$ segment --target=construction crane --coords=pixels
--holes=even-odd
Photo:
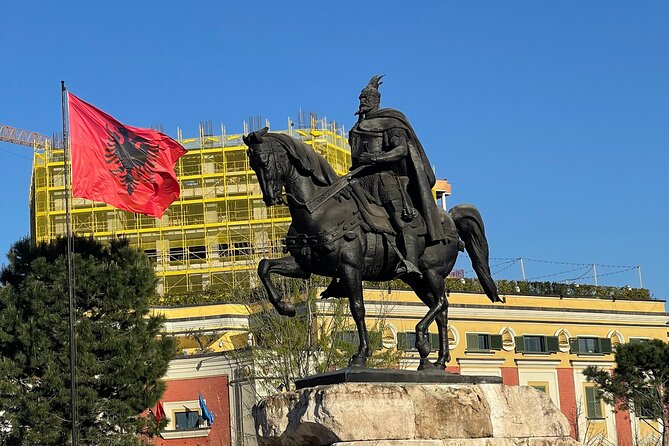
[[[62,146],[62,142],[39,133],[15,128],[8,125],[0,124],[0,142],[6,142],[30,147],[43,148],[49,143],[52,147],[61,148]]]

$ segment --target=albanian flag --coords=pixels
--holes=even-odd
[[[158,402],[155,411],[153,411],[156,421],[160,422],[163,417],[164,419],[165,415],[164,409],[162,404],[159,400]]]
[[[120,209],[156,217],[161,217],[169,205],[179,197],[180,189],[174,170],[175,162],[187,152],[180,144],[168,136],[156,130],[132,127],[120,123],[116,119],[68,92],[72,172],[72,196],[106,203]]]

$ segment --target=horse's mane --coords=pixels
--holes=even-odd
[[[284,134],[276,133],[268,133],[262,138],[273,138],[286,149],[288,154],[293,160],[299,170],[311,176],[314,181],[324,186],[333,184],[339,177],[334,170],[324,157],[318,153],[311,147],[303,142]]]

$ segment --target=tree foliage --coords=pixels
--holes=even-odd
[[[283,288],[285,299],[289,299],[297,306],[297,315],[293,318],[279,315],[270,305],[265,303],[251,318],[250,331],[253,341],[251,352],[255,365],[252,378],[267,392],[275,392],[278,387],[287,390],[294,388],[294,380],[315,374],[346,367],[351,357],[358,349],[357,333],[348,308],[348,299],[329,299],[329,309],[324,312],[317,309],[317,289],[311,281],[305,281],[280,278],[274,282]],[[373,354],[368,360],[368,367],[398,367],[402,351],[397,349],[382,349],[382,336],[385,326],[385,314],[379,314],[368,320],[368,332]],[[255,289],[250,298],[250,302],[258,302],[258,295],[265,296],[263,289]]]
[[[611,404],[615,404],[618,408],[632,410],[640,419],[662,419],[664,423],[664,430],[658,434],[662,434],[663,446],[669,446],[669,344],[660,340],[655,339],[636,343],[623,344],[617,347],[615,354],[616,367],[612,373],[591,366],[585,369],[584,373],[588,380],[596,383],[602,392],[602,399]]]
[[[572,283],[504,280],[495,281],[500,294],[511,295],[522,295],[559,296],[575,298],[583,297],[609,299],[642,300],[648,300],[652,298],[650,291],[645,288],[602,286]],[[267,296],[260,294],[253,294],[251,286],[238,283],[192,291],[157,295],[152,298],[151,305],[158,306],[173,306],[231,302],[238,303],[246,302],[250,292],[259,300],[265,300]],[[451,292],[483,293],[483,289],[477,279],[471,278],[447,278],[445,281],[447,290]],[[399,279],[388,282],[365,282],[365,288],[395,289],[406,290],[410,289],[408,285]],[[314,286],[326,287],[331,279],[324,277],[314,276],[310,280]],[[244,293],[239,292],[244,289]]]
[[[153,418],[139,415],[156,403],[165,389],[161,379],[175,353],[174,340],[158,336],[164,319],[149,315],[148,301],[154,292],[156,280],[149,258],[122,239],[103,244],[90,238],[74,237],[74,260],[75,276],[78,418],[80,443],[88,445],[134,445],[140,442],[138,434],[152,435],[159,427]],[[7,445],[64,445],[70,442],[70,393],[68,280],[65,237],[34,246],[27,238],[17,242],[8,253],[9,261],[0,274],[0,443]]]

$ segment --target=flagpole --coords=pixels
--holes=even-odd
[[[70,221],[70,183],[69,140],[67,130],[66,104],[67,98],[67,92],[64,81],[61,80],[63,132],[64,168],[65,200],[65,213],[67,240],[67,258],[68,280],[69,306],[69,332],[70,354],[70,370],[71,384],[70,388],[71,398],[71,430],[72,446],[78,446],[78,410],[76,376],[76,347],[75,324],[74,271],[73,256],[73,239]]]

